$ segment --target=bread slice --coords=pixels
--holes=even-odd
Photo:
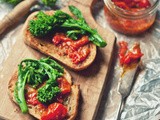
[[[82,62],[77,64],[72,63],[71,59],[70,59],[66,56],[60,56],[57,51],[59,51],[59,50],[53,43],[48,41],[49,40],[44,40],[44,38],[38,38],[32,35],[28,29],[29,27],[29,21],[35,18],[35,15],[39,12],[35,12],[31,14],[27,19],[23,27],[23,35],[24,39],[23,37],[25,43],[31,47],[41,52],[42,53],[55,59],[72,69],[76,71],[82,70],[88,67],[94,60],[96,56],[96,46],[92,43],[87,44],[84,46],[82,47],[88,47],[90,49],[90,53],[86,59]],[[49,15],[55,14],[54,13],[54,11],[46,11],[45,13]]]
[[[76,116],[78,111],[79,97],[80,92],[79,87],[79,85],[72,85],[72,82],[70,74],[66,71],[65,70],[63,77],[65,77],[67,81],[71,84],[71,92],[67,98],[65,98],[65,100],[63,104],[66,106],[68,111],[67,120],[74,120]],[[12,100],[17,104],[17,103],[14,97],[14,90],[16,82],[18,78],[18,72],[16,71],[11,78],[8,85],[9,95]],[[29,114],[33,116],[38,119],[42,118],[41,117],[42,111],[39,111],[38,106],[28,105],[28,110]],[[27,91],[31,91],[34,89],[28,86],[26,86]]]

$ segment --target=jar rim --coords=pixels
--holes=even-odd
[[[119,7],[114,4],[115,3],[110,0],[104,0],[105,5],[109,8],[112,13],[113,11],[113,14],[126,18],[133,19],[137,19],[145,17],[151,14],[157,10],[158,8],[159,0],[156,0],[154,4],[150,7],[145,9],[137,10],[136,12],[134,11],[126,10]]]

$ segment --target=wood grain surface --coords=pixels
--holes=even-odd
[[[73,82],[80,85],[80,89],[81,93],[80,99],[79,110],[78,115],[76,119],[79,120],[91,120],[95,119],[95,118],[103,92],[103,90],[106,84],[108,75],[109,75],[110,66],[112,61],[112,54],[114,50],[115,37],[114,34],[107,30],[97,25],[97,24],[94,20],[91,14],[90,7],[87,7],[80,4],[77,4],[77,2],[74,2],[70,3],[77,6],[82,12],[88,23],[92,28],[96,28],[100,35],[106,40],[108,45],[104,48],[98,48],[97,53],[97,55],[95,61],[85,70],[78,72],[72,71],[68,69],[73,78]],[[21,28],[16,32],[17,40],[9,56],[5,62],[1,71],[0,72],[0,115],[9,119],[16,120],[30,120],[34,119],[34,118],[27,114],[22,114],[18,107],[11,101],[7,93],[8,91],[8,83],[12,75],[17,68],[17,66],[21,60],[25,58],[29,58],[38,59],[45,56],[40,53],[37,51],[27,46],[23,41],[22,37]],[[64,11],[68,11],[65,7]]]

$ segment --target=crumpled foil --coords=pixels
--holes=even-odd
[[[102,0],[99,0],[93,8],[93,15],[98,24],[103,27],[111,30],[115,35],[117,39],[117,42],[123,40],[127,41],[129,45],[133,45],[136,41],[140,43],[141,49],[144,54],[142,58],[142,66],[140,71],[136,78],[133,88],[130,94],[126,99],[120,119],[123,120],[160,120],[160,46],[160,6],[157,13],[157,17],[155,22],[153,26],[145,33],[138,36],[128,36],[118,33],[110,28],[107,23],[105,17],[103,9],[104,4]],[[118,109],[120,102],[120,96],[117,92],[117,86],[121,71],[122,71],[119,65],[118,57],[118,45],[117,43],[114,51],[114,56],[111,69],[109,78],[106,80],[108,81],[105,89],[103,95],[97,115],[96,120],[115,120],[117,115]],[[16,40],[14,36],[15,33],[18,28],[18,27],[8,33],[2,38],[0,38],[0,70],[3,66],[3,64],[10,51]],[[5,4],[0,4],[0,19],[2,19],[6,13],[8,13],[12,8],[12,7],[4,5]],[[57,9],[67,5],[68,0],[67,1],[63,0],[59,0],[57,4]],[[33,9],[40,8],[35,5]]]

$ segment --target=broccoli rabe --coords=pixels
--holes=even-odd
[[[53,14],[55,15],[48,15],[42,12],[42,11],[38,13],[37,18],[38,19],[31,20],[29,24],[29,29],[32,35],[39,37],[42,37],[47,35],[48,33],[58,31],[56,30],[61,30],[61,32],[63,31],[69,37],[75,40],[79,38],[79,36],[86,35],[90,36],[89,37],[89,40],[95,44],[96,45],[100,47],[105,47],[107,43],[105,42],[95,29],[92,29],[86,22],[80,10],[73,6],[69,6],[70,11],[75,15],[76,19],[72,17],[68,14],[62,11],[58,10]]]
[[[14,6],[21,2],[23,0],[0,0],[0,2],[5,2],[9,4],[14,5]]]
[[[45,6],[50,6],[51,7],[55,6],[55,2],[56,4],[57,0],[41,0],[43,4],[47,5]]]
[[[29,72],[24,72],[22,71],[22,67],[23,67],[21,63],[18,67],[18,81],[16,82],[16,86],[14,90],[14,95],[15,99],[19,105],[22,112],[25,113],[29,110],[28,109],[25,99],[24,90],[27,79],[27,76]]]
[[[58,0],[41,0],[42,3],[47,6],[51,7],[55,6],[55,5],[57,1]],[[0,0],[0,2],[5,2],[15,6],[16,5],[22,1],[24,0]]]
[[[48,84],[38,89],[38,100],[43,103],[47,103],[47,102],[49,103],[53,100],[54,96],[55,98],[57,94],[61,92],[60,88],[56,86],[54,87],[50,84]]]
[[[45,58],[38,60],[26,59],[21,62],[18,67],[18,79],[14,92],[14,96],[21,109],[22,112],[25,113],[29,110],[28,109],[25,98],[25,85],[28,84],[34,88],[38,87],[38,86],[44,82],[45,82],[44,86],[38,89],[38,100],[41,102],[45,103],[51,101],[60,91],[60,89],[56,80],[59,77],[63,75],[64,71],[63,67],[62,67],[57,63],[53,60],[49,58]]]
[[[37,14],[36,18],[37,17],[36,23],[35,20],[31,20],[29,24],[30,28],[29,26],[29,29],[32,35],[33,34],[35,36],[39,36],[39,37],[43,36],[47,34],[51,31],[53,30],[53,25],[55,22],[55,18],[54,20],[53,16],[51,16],[44,14],[45,13],[41,11]]]

